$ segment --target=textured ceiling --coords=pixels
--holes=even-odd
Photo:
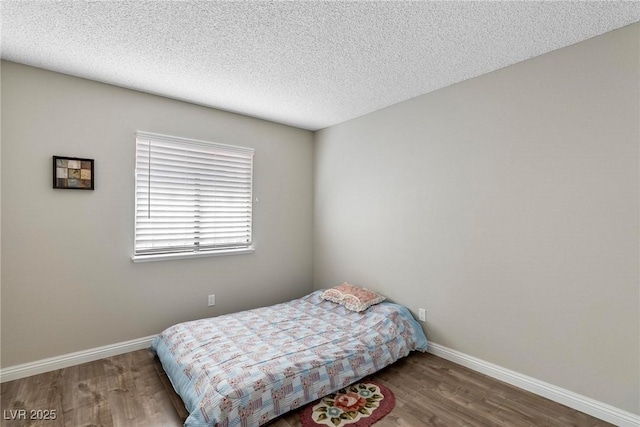
[[[399,2],[395,1],[373,2],[314,2],[108,1],[6,1],[1,1],[1,58],[34,66],[313,130],[323,128],[574,43],[640,20],[640,2]]]

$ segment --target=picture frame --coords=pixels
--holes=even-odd
[[[53,166],[53,189],[94,190],[95,184],[94,160],[90,159],[64,156],[53,156],[52,162]]]

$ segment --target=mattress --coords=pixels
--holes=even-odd
[[[152,348],[157,354],[174,388],[182,399],[189,414],[184,426],[192,427],[217,426],[259,426],[280,415],[320,398],[379,370],[405,356],[412,350],[426,351],[427,340],[420,326],[405,307],[385,301],[358,313],[321,298],[322,291],[316,291],[304,297],[284,303],[228,315],[177,324],[167,329],[153,341]]]

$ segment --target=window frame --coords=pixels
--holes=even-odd
[[[133,253],[131,258],[135,263],[139,262],[206,257],[254,253],[255,249],[253,239],[253,205],[254,149],[250,148],[188,138],[165,135],[141,131],[136,131],[135,136],[135,150],[136,148],[134,175],[134,220]],[[168,143],[178,145],[183,144],[187,147],[205,147],[220,156],[231,153],[244,155],[249,161],[249,169],[250,174],[248,195],[249,205],[249,241],[246,245],[240,244],[234,244],[227,247],[209,247],[202,249],[198,244],[194,244],[192,250],[187,249],[191,246],[176,245],[176,250],[172,251],[166,247],[160,250],[146,249],[139,249],[138,244],[139,224],[138,220],[139,210],[139,175],[138,171],[139,167],[139,143],[141,139],[149,140],[148,144],[157,143]],[[185,223],[194,225],[197,221]],[[151,170],[151,165],[144,170]],[[147,205],[151,199],[147,198]]]

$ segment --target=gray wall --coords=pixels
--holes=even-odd
[[[420,306],[427,309],[426,335],[434,342],[640,415],[639,172],[639,55],[640,23],[583,42],[317,132],[315,147],[314,287],[326,287],[345,280],[381,291],[416,312]]]
[[[2,333],[2,366],[6,367],[155,334],[176,322],[212,316],[273,303],[304,295],[312,290],[312,186],[313,136],[311,132],[2,61],[2,296],[1,311]],[[255,148],[254,194],[260,201],[254,207],[255,254],[133,264],[130,258],[133,248],[135,130],[166,134]],[[95,159],[96,191],[52,190],[51,185],[51,155],[63,155]],[[216,307],[207,307],[207,294],[216,293]]]

